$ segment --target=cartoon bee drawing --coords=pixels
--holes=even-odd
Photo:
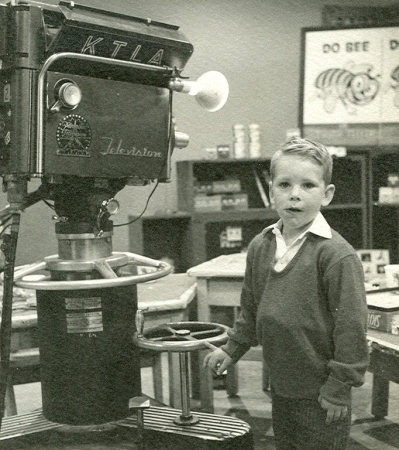
[[[391,86],[394,91],[394,106],[399,109],[399,66],[397,66],[392,70],[391,75],[391,79],[393,80]]]
[[[333,113],[338,103],[342,102],[348,113],[351,114],[356,114],[356,107],[360,107],[369,104],[376,96],[380,87],[380,83],[377,78],[372,76],[371,73],[373,66],[369,65],[361,65],[350,68],[332,68],[322,71],[317,77],[315,81],[315,85],[318,90],[318,97],[322,99],[324,110],[328,113]]]

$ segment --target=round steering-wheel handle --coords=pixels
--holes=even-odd
[[[229,327],[220,324],[205,322],[184,322],[168,323],[148,328],[142,335],[137,335],[133,338],[134,342],[138,347],[149,350],[164,352],[189,352],[223,344],[227,341]]]

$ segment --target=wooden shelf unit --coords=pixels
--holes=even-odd
[[[217,251],[215,239],[211,237],[211,227],[218,229],[216,223],[229,222],[248,224],[248,222],[259,222],[257,227],[254,223],[253,231],[260,230],[279,219],[274,209],[262,207],[263,203],[256,184],[254,173],[256,171],[268,196],[268,186],[262,172],[270,174],[270,159],[244,159],[240,160],[201,160],[181,161],[177,163],[178,189],[178,200],[179,208],[189,211],[193,214],[193,221],[196,229],[194,236],[202,235],[202,240],[206,242],[211,238],[214,248],[210,250],[211,244],[205,245],[201,254],[199,248],[196,253],[209,259],[224,253]],[[370,226],[369,193],[369,154],[365,152],[351,152],[348,156],[341,158],[335,158],[332,182],[336,185],[336,191],[332,204],[323,209],[323,213],[334,228],[339,232],[356,248],[367,248],[371,242],[369,231]],[[194,211],[195,182],[217,181],[236,177],[241,183],[242,191],[248,194],[248,210],[240,211],[217,211],[205,213]],[[194,261],[198,263],[203,261]]]
[[[372,178],[371,185],[371,205],[372,227],[372,248],[381,248],[390,250],[390,262],[394,264],[399,263],[399,205],[392,204],[392,205],[378,203],[379,197],[379,188],[387,185],[388,174],[393,173],[399,173],[399,148],[395,148],[390,151],[381,151],[372,155],[372,167],[371,174]]]
[[[144,216],[131,224],[129,227],[129,245],[130,251],[155,259],[159,260],[167,257],[175,262],[175,273],[184,273],[191,267],[192,251],[191,214],[182,212],[182,213],[148,216]],[[130,221],[134,217],[129,217]]]
[[[244,159],[243,160],[190,160],[177,162],[177,183],[179,212],[172,214],[145,216],[130,226],[130,250],[157,259],[168,257],[174,261],[176,272],[183,272],[196,265],[223,254],[235,253],[245,250],[251,239],[265,227],[277,221],[279,215],[270,207],[265,209],[255,181],[254,170],[257,174],[268,196],[267,175],[270,169],[270,159]],[[372,240],[369,230],[371,230],[370,153],[360,152],[352,152],[344,158],[336,158],[334,162],[333,182],[336,186],[336,193],[330,206],[323,209],[323,213],[332,227],[342,234],[355,248],[370,248]],[[248,210],[223,210],[206,212],[194,210],[195,182],[204,183],[230,179],[240,179],[241,191],[248,195]],[[222,247],[221,236],[228,228],[240,228],[242,237],[242,241],[229,247]]]

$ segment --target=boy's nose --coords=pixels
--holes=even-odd
[[[299,200],[300,198],[300,189],[298,187],[294,187],[291,189],[290,198],[292,200]]]

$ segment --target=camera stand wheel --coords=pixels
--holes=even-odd
[[[208,348],[215,349],[217,344],[222,344],[226,342],[228,337],[227,334],[228,327],[220,324],[201,322],[187,322],[169,323],[149,328],[146,332],[142,332],[144,323],[142,312],[138,310],[136,323],[137,333],[134,339],[134,343],[139,347],[144,349],[163,352],[179,352],[182,410],[182,414],[174,419],[175,425],[193,425],[199,422],[199,418],[192,415],[190,411],[189,392],[189,369],[188,352]]]
[[[44,290],[69,290],[103,288],[113,288],[121,286],[127,286],[157,279],[165,276],[172,272],[172,267],[167,263],[132,253],[128,252],[113,252],[109,257],[85,261],[67,260],[60,259],[57,255],[48,256],[43,261],[24,266],[15,271],[14,277],[15,283],[18,287],[27,289]],[[43,276],[36,280],[23,279],[29,275],[33,275],[37,272],[44,270],[56,270],[60,271],[89,272],[94,270],[98,271],[103,278],[97,279],[73,280],[51,280],[49,276]],[[131,266],[144,266],[154,269],[146,273],[123,276],[118,276],[115,270]]]

